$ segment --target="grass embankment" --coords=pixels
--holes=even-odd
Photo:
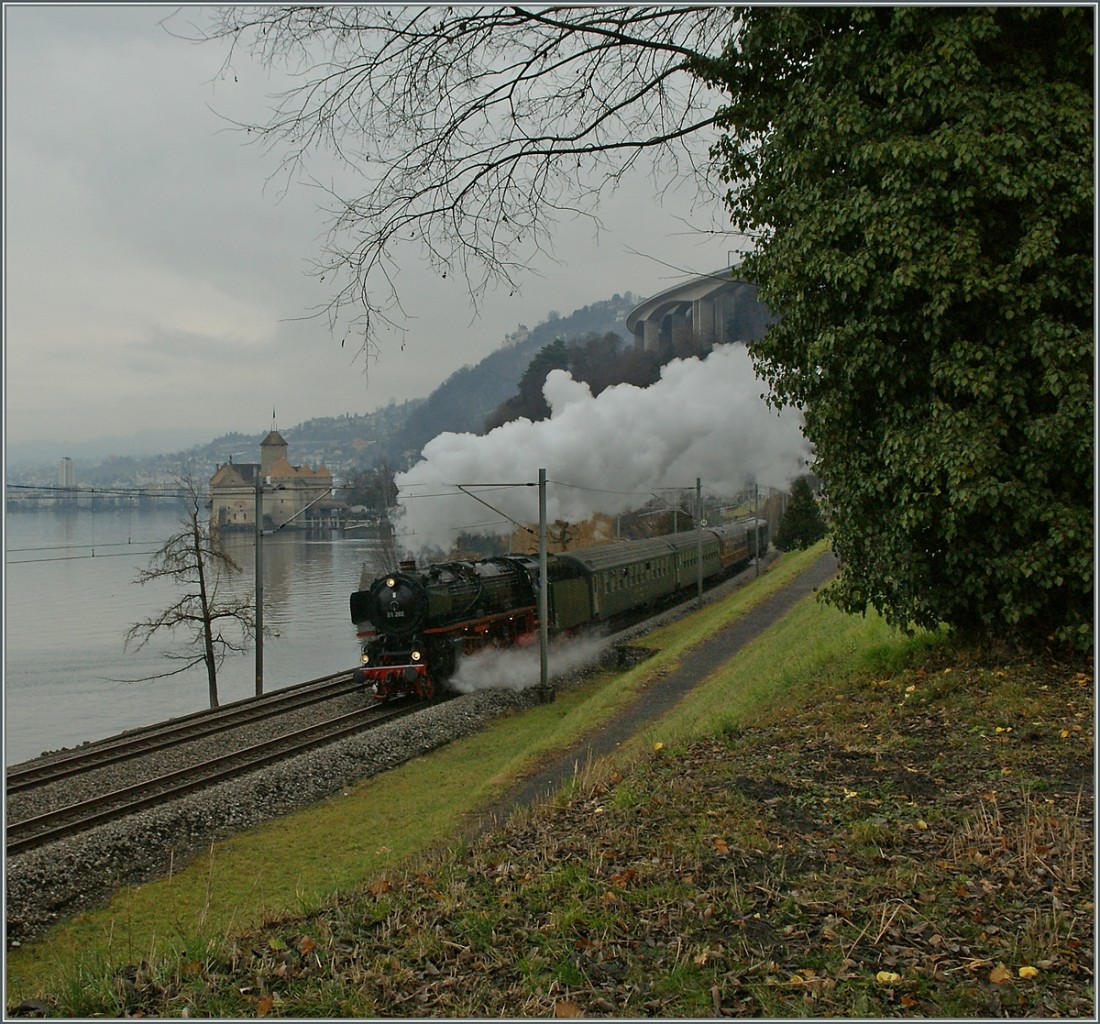
[[[32,996],[57,1015],[144,1013],[202,1016],[524,1016],[555,1015],[1089,1016],[1092,1012],[1092,666],[1022,661],[956,650],[941,637],[906,640],[873,619],[848,618],[809,599],[615,759],[594,769],[557,800],[475,841],[424,854],[433,837],[458,835],[468,813],[495,800],[520,771],[600,722],[722,620],[754,600],[750,589],[646,639],[663,653],[625,675],[607,676],[303,813],[212,848],[209,857],[165,881],[121,893],[107,910],[83,916],[9,956],[9,1005]],[[779,568],[754,586],[777,585]]]

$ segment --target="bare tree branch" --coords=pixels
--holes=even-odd
[[[229,43],[221,77],[230,76],[237,54],[244,51],[267,68],[285,70],[296,82],[276,96],[266,121],[237,125],[281,157],[279,174],[287,184],[306,183],[321,191],[330,218],[327,242],[313,272],[336,279],[334,298],[320,309],[334,330],[364,330],[363,352],[374,354],[374,329],[384,324],[399,327],[400,301],[396,281],[400,258],[411,244],[440,275],[463,274],[475,309],[491,285],[516,290],[533,256],[553,253],[552,232],[563,212],[588,217],[598,230],[600,201],[644,155],[658,192],[679,180],[693,180],[711,198],[709,136],[718,104],[688,69],[699,56],[716,56],[736,31],[731,10],[723,6],[378,7],[380,6],[231,6],[216,9],[210,24],[193,30],[189,38]],[[320,181],[311,170],[311,157],[323,153],[337,158],[340,180]]]
[[[241,567],[221,548],[216,535],[205,521],[203,502],[193,479],[187,475],[181,480],[185,496],[185,508],[180,531],[171,537],[151,556],[149,567],[140,571],[134,582],[141,585],[168,577],[186,590],[168,607],[131,627],[124,638],[125,649],[142,650],[156,634],[187,630],[186,654],[165,652],[167,660],[186,662],[182,666],[166,672],[125,681],[138,682],[177,675],[199,664],[206,666],[210,707],[218,707],[217,672],[228,653],[246,651],[249,638],[255,637],[256,623],[252,594],[221,599],[219,589],[224,577],[241,573]],[[234,627],[231,633],[222,632],[222,622]]]

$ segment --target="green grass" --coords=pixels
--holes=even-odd
[[[659,654],[624,675],[600,674],[578,689],[284,822],[283,844],[260,845],[276,825],[215,847],[209,872],[198,862],[172,881],[196,874],[177,909],[190,924],[126,955],[101,939],[108,927],[122,929],[122,904],[85,918],[99,927],[74,943],[74,921],[35,946],[54,951],[51,970],[22,975],[20,995],[40,996],[57,1015],[276,1016],[325,1017],[771,1016],[975,1018],[1088,1016],[1092,1009],[1092,667],[960,649],[945,635],[904,637],[875,619],[842,616],[809,597],[643,735],[585,773],[563,794],[475,840],[458,840],[466,813],[494,801],[522,766],[573,742],[730,616],[742,613],[753,599],[749,589],[647,638]],[[302,863],[289,872],[285,847],[303,836],[335,858],[322,882]],[[223,884],[237,912],[220,919],[206,893]],[[357,855],[341,864],[344,829],[358,829]],[[255,899],[257,863],[265,863],[264,903]],[[231,873],[229,849],[239,846],[243,865]],[[155,924],[152,907],[127,925]],[[383,824],[397,797],[410,802]]]
[[[824,549],[780,558],[773,569],[733,595],[647,637],[646,644],[661,653],[627,673],[601,672],[579,687],[562,692],[554,702],[494,724],[484,731],[353,787],[309,809],[212,845],[204,855],[177,867],[167,879],[121,889],[106,907],[79,915],[54,927],[43,939],[8,951],[8,1004],[42,993],[71,972],[71,965],[92,964],[92,973],[184,947],[197,957],[235,931],[288,913],[309,912],[335,891],[350,888],[427,850],[444,838],[458,835],[472,814],[492,804],[511,784],[552,754],[599,728],[636,697],[657,673],[673,668],[685,651],[786,584]]]

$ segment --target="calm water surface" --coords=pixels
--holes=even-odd
[[[133,580],[162,542],[179,529],[179,514],[172,509],[142,512],[64,512],[12,513],[5,517],[4,644],[4,764],[13,764],[47,751],[208,708],[207,679],[202,665],[170,678],[129,682],[179,666],[164,658],[164,651],[186,652],[186,635],[156,637],[143,651],[124,650],[123,638],[131,625],[168,607],[181,591],[168,580],[139,586]],[[374,547],[372,540],[342,538],[340,533],[308,534],[286,530],[264,540],[264,623],[271,634],[264,641],[264,689],[268,691],[355,666],[358,650],[347,602]],[[255,652],[251,646],[246,654],[228,656],[219,673],[219,697],[223,704],[255,693]],[[255,548],[252,534],[231,536],[227,545],[244,570],[231,587],[247,593],[255,586]]]

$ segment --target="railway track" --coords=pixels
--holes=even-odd
[[[84,747],[13,766],[7,773],[8,816],[6,850],[10,856],[165,803],[414,712],[425,706],[421,703],[360,706],[320,722],[307,709],[357,692],[349,671],[319,678],[266,695],[130,732]],[[301,727],[282,727],[277,717],[297,713]],[[239,743],[230,733],[242,729]]]
[[[349,672],[341,672],[313,680],[260,697],[255,697],[139,729],[46,759],[39,759],[9,768],[6,775],[6,791],[9,796],[68,778],[85,774],[96,768],[120,764],[211,736],[284,715],[291,711],[327,701],[355,690]]]
[[[364,708],[255,744],[125,787],[72,803],[42,814],[8,823],[6,849],[9,856],[170,801],[284,759],[316,749],[341,738],[359,733],[415,712],[419,705],[410,703],[399,706],[376,706]]]
[[[355,706],[358,692],[349,672],[340,672],[267,694],[122,734],[85,747],[14,766],[7,771],[8,818],[5,849],[11,855],[160,804],[372,727],[415,710],[415,706],[401,707]],[[319,722],[315,709],[328,703],[338,710]]]

